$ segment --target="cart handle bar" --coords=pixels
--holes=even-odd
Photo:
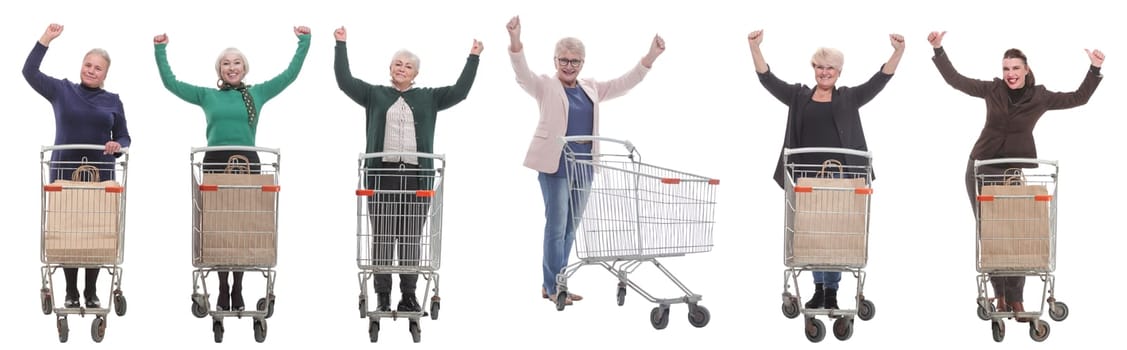
[[[789,156],[794,154],[813,153],[833,153],[858,156],[872,159],[872,153],[868,151],[862,151],[846,148],[820,147],[805,147],[803,148],[786,148],[782,151],[784,155]]]
[[[64,186],[60,184],[51,184],[44,186],[44,191],[49,192],[61,192],[64,188]],[[120,193],[124,192],[124,187],[120,186],[106,186],[103,190],[107,193]],[[70,188],[76,188],[72,187],[68,186]]]
[[[415,190],[414,193],[416,197],[424,198],[435,197],[435,191],[431,190]],[[376,191],[369,189],[359,189],[355,192],[358,197],[369,197],[374,195]]]
[[[206,147],[192,147],[190,152],[194,153],[214,151],[242,151],[265,152],[272,153],[276,155],[280,153],[280,149],[276,148],[271,148],[251,146],[210,146]]]
[[[1044,164],[1054,166],[1054,167],[1058,166],[1058,162],[1055,160],[1048,160],[1032,158],[997,158],[999,159],[977,160],[976,159],[974,163],[975,167],[986,165],[1005,163],[1015,163],[1038,164]]]
[[[105,145],[89,144],[65,144],[67,145],[62,145],[42,146],[41,149],[42,152],[58,150],[100,150],[105,151]],[[128,147],[123,147],[117,152],[125,154],[128,153]]]
[[[361,153],[359,157],[362,159],[377,158],[389,157],[391,156],[408,157],[427,158],[441,160],[445,161],[445,156],[442,154],[429,153],[411,152],[376,152],[374,153]]]
[[[218,191],[220,185],[210,184],[200,184],[198,190],[206,192],[213,192]],[[280,192],[280,185],[261,185],[260,188],[262,192]],[[227,188],[232,187],[246,187],[244,186],[230,186],[224,185],[223,187]]]
[[[622,140],[606,137],[600,136],[584,135],[579,136],[565,136],[560,138],[561,143],[566,145],[567,142],[597,141],[605,141],[612,142],[624,145],[629,152],[634,152],[635,148],[633,144],[628,140]]]

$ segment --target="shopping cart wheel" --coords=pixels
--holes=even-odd
[[[208,315],[208,309],[204,305],[200,303],[193,297],[192,306],[192,314],[198,318],[202,318]]]
[[[365,296],[361,295],[359,298],[358,307],[360,315],[360,318],[364,318],[367,317],[367,300]]]
[[[440,306],[440,302],[436,300],[433,300],[430,306],[430,311],[429,315],[432,320],[437,320],[438,318]]]
[[[413,343],[419,343],[421,340],[421,329],[418,320],[410,320],[409,325],[409,331],[412,337]]]
[[[874,317],[875,313],[875,305],[871,301],[867,299],[862,299],[858,306],[858,312],[857,314],[860,319],[866,321],[870,320]]]
[[[624,283],[620,282],[618,285],[617,290],[617,305],[619,306],[623,306],[624,304],[626,293],[626,289]]]
[[[42,312],[46,315],[50,315],[53,311],[53,297],[51,294],[49,289],[43,288],[41,291],[41,302]]]
[[[994,341],[999,342],[1003,342],[1005,335],[1005,325],[1003,321],[999,319],[991,322],[992,334]]]
[[[653,308],[651,312],[650,319],[652,326],[656,329],[660,330],[666,328],[668,324],[670,311],[668,305],[661,305]]]
[[[690,324],[695,327],[700,328],[705,327],[709,323],[710,319],[710,313],[708,309],[703,306],[700,306],[696,304],[689,304],[689,312],[688,317]]]
[[[378,341],[378,334],[380,330],[380,326],[377,318],[370,318],[369,327],[369,334],[370,342],[375,343]]]
[[[1065,303],[1057,301],[1052,304],[1050,310],[1049,315],[1052,320],[1060,322],[1066,319],[1069,313],[1068,307]]]
[[[223,339],[224,328],[222,322],[223,321],[218,320],[213,321],[213,325],[214,341],[217,343],[221,343]]]
[[[566,306],[566,302],[568,301],[568,293],[565,291],[559,291],[557,295],[556,303],[556,307],[558,311],[563,311]]]
[[[265,319],[261,319],[255,318],[253,324],[254,337],[256,342],[261,343],[265,341],[267,334],[267,325]]]
[[[123,294],[122,295],[119,290],[115,295],[113,300],[114,304],[114,310],[116,315],[120,317],[125,315],[127,311],[127,304],[126,299]]]
[[[977,315],[981,320],[985,320],[987,321],[991,319],[989,314],[996,311],[995,305],[991,304],[987,304],[988,308],[984,307],[980,304],[977,309]]]
[[[805,332],[806,338],[810,341],[815,343],[819,342],[823,340],[826,334],[826,330],[824,325],[822,321],[813,317],[807,317],[805,324]]]
[[[94,341],[100,343],[104,338],[106,325],[105,320],[102,316],[96,316],[91,325],[91,336]]]
[[[787,318],[792,319],[797,317],[800,313],[799,309],[799,305],[797,299],[791,298],[791,299],[782,303],[782,312]]]
[[[1029,332],[1030,336],[1033,340],[1038,342],[1042,342],[1049,337],[1050,331],[1050,326],[1046,321],[1038,319],[1033,322],[1030,322],[1030,327]]]
[[[69,328],[67,319],[64,315],[60,317],[58,317],[57,322],[58,338],[61,343],[67,343],[69,336]]]
[[[256,307],[258,311],[266,311],[265,318],[271,318],[274,311],[274,298],[272,295],[269,299],[265,298],[261,298],[257,301]]]
[[[853,333],[854,325],[854,320],[850,317],[845,318],[839,318],[834,321],[833,330],[833,334],[838,340],[843,341],[850,339]]]

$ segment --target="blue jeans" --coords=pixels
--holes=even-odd
[[[545,221],[543,255],[543,286],[549,295],[556,294],[556,276],[567,266],[575,236],[576,227],[586,203],[585,192],[576,188],[569,194],[569,178],[565,176],[557,176],[544,173],[539,173],[538,177],[544,202],[545,212]],[[578,187],[577,183],[571,183],[572,187]]]
[[[813,278],[815,283],[823,283],[823,289],[838,289],[838,284],[841,279],[841,272],[825,271],[812,271]]]

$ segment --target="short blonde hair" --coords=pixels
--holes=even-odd
[[[578,39],[573,37],[566,37],[559,40],[556,45],[555,50],[555,55],[558,57],[565,52],[570,52],[578,54],[581,58],[585,58],[585,47],[583,43]]]
[[[222,80],[221,64],[223,59],[229,54],[235,54],[242,62],[244,69],[244,76],[249,73],[250,68],[249,66],[249,62],[246,57],[238,48],[230,47],[221,52],[217,58],[215,64],[215,69],[218,77]]]
[[[390,64],[394,65],[395,60],[399,58],[403,58],[410,62],[414,67],[417,72],[420,66],[420,60],[418,56],[412,52],[406,49],[401,49],[395,53],[392,58]]]
[[[833,67],[840,71],[844,63],[844,56],[842,52],[836,49],[832,48],[821,47],[814,53],[811,60],[811,64],[814,66],[821,64]]]

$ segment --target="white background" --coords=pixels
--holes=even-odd
[[[1123,122],[1116,101],[1125,92],[1120,68],[1127,60],[1123,23],[1100,1],[921,3],[882,1],[856,5],[836,1],[772,2],[711,1],[635,2],[573,0],[549,2],[502,1],[322,2],[23,2],[9,3],[0,15],[8,31],[0,76],[6,83],[8,166],[0,181],[8,185],[3,220],[8,238],[0,256],[9,273],[0,294],[10,310],[0,331],[7,344],[56,347],[54,319],[39,312],[39,147],[53,142],[51,106],[27,85],[19,72],[26,54],[50,22],[66,25],[43,61],[43,73],[77,81],[82,55],[91,47],[107,48],[113,60],[105,88],[122,96],[132,136],[124,284],[130,311],[125,317],[111,316],[103,347],[146,348],[159,344],[183,347],[213,346],[210,321],[191,317],[189,148],[205,145],[203,112],[163,89],[153,59],[151,37],[167,32],[170,64],[180,80],[203,86],[214,85],[213,59],[227,46],[241,47],[252,63],[247,82],[260,83],[285,69],[297,44],[291,26],[308,25],[313,31],[312,46],[298,80],[261,110],[258,145],[282,148],[282,189],[276,313],[269,321],[268,345],[442,349],[465,345],[513,348],[641,347],[648,348],[813,346],[802,335],[802,319],[787,319],[779,312],[782,270],[783,193],[771,179],[783,134],[786,110],[757,83],[745,37],[750,30],[765,29],[763,51],[777,76],[789,82],[814,83],[808,59],[818,46],[833,46],[846,53],[840,85],[858,85],[875,73],[892,52],[886,35],[895,32],[907,37],[907,50],[893,80],[861,113],[876,169],[866,296],[877,304],[875,319],[857,323],[853,339],[843,343],[828,335],[823,346],[858,348],[907,344],[982,347],[992,343],[989,324],[975,317],[974,224],[963,186],[964,165],[986,115],[983,102],[946,86],[932,63],[927,32],[947,29],[946,49],[960,73],[985,80],[999,75],[1002,51],[1015,46],[1025,51],[1039,83],[1059,92],[1077,88],[1089,64],[1084,48],[1100,48],[1107,54],[1106,77],[1087,106],[1047,113],[1035,133],[1041,158],[1061,160],[1057,296],[1072,307],[1069,319],[1052,323],[1049,347],[1096,345],[1121,330],[1106,307],[1119,305],[1125,285],[1115,267],[1124,242],[1117,209],[1124,192],[1118,181],[1100,181],[1125,171],[1118,158]],[[687,324],[684,305],[674,305],[669,328],[657,332],[646,319],[652,306],[631,291],[623,308],[614,304],[615,278],[595,267],[580,269],[570,287],[588,298],[560,313],[539,297],[543,208],[535,172],[520,166],[538,116],[535,101],[517,87],[507,56],[506,21],[521,14],[526,55],[534,72],[551,74],[554,42],[566,35],[584,40],[588,54],[582,76],[610,79],[630,69],[645,53],[655,32],[666,38],[667,50],[644,81],[626,96],[601,104],[603,135],[632,140],[649,162],[721,179],[714,251],[664,261],[712,310],[712,323],[699,330]],[[353,74],[371,83],[387,83],[387,64],[396,49],[409,48],[421,57],[420,87],[454,84],[475,37],[486,45],[469,99],[440,114],[435,149],[448,157],[441,319],[423,321],[423,343],[412,345],[405,321],[385,322],[379,345],[368,344],[366,320],[358,318],[355,252],[355,165],[364,144],[364,111],[338,90],[333,77],[333,28],[347,25]],[[254,344],[250,320],[227,319],[226,344]],[[670,283],[650,269],[640,270],[637,281],[663,297],[674,295]],[[74,316],[68,348],[90,348],[89,320]],[[1003,348],[1028,348],[1033,344],[1024,325],[1011,322]],[[1035,310],[1041,284],[1031,279],[1026,288],[1027,308]],[[251,306],[262,279],[248,275],[245,296]],[[101,292],[104,303],[109,289],[103,273]],[[61,303],[62,273],[56,277]],[[846,276],[843,291],[854,285]]]

